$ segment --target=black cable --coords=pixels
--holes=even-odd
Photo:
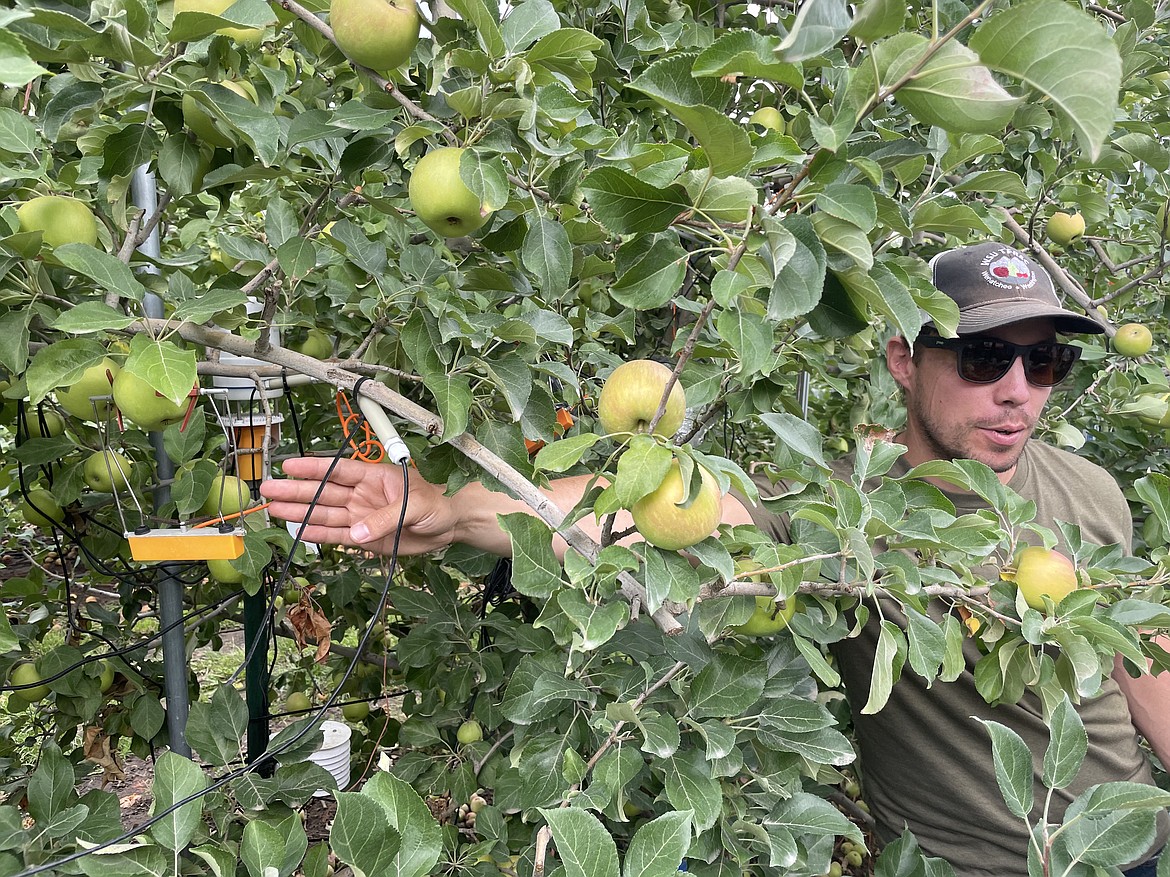
[[[126,841],[140,834],[178,809],[215,791],[241,776],[259,770],[261,765],[291,748],[312,730],[316,730],[316,722],[335,702],[339,689],[335,689],[332,695],[316,712],[302,730],[276,750],[270,750],[261,758],[225,775],[200,791],[193,793],[155,814],[147,820],[122,834],[70,855],[20,872],[13,877],[27,877],[57,868]],[[406,462],[402,462],[403,496],[401,510],[393,544],[389,570],[380,600],[380,608],[384,606],[396,570],[401,533],[408,505],[409,489],[409,472]],[[373,630],[373,626],[368,624],[346,673],[351,675]],[[317,492],[296,537],[300,539],[312,510],[340,456],[340,451]],[[361,417],[354,422],[360,425]]]
[[[288,401],[288,405],[293,426],[295,439],[300,456],[305,456],[305,450],[299,418],[293,401],[291,389],[287,379],[287,369],[281,368],[281,378],[284,392]]]

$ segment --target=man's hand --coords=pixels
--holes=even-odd
[[[303,538],[309,542],[358,546],[383,554],[391,554],[395,529],[402,511],[403,479],[400,467],[342,459],[337,463],[308,521]],[[442,488],[431,484],[412,471],[407,509],[399,549],[403,555],[421,554],[447,547],[454,541],[457,517],[450,499]],[[269,511],[275,517],[299,524],[304,521],[314,496],[330,465],[330,457],[303,457],[284,461],[283,468],[286,478],[262,482],[261,494],[271,501]]]

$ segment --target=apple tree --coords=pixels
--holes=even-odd
[[[17,0],[0,13],[0,351],[10,540],[0,637],[9,692],[0,735],[4,874],[74,857],[86,873],[322,874],[339,862],[361,873],[513,875],[698,875],[862,873],[878,849],[858,786],[850,714],[828,647],[866,619],[865,594],[895,599],[917,622],[884,627],[870,693],[854,710],[879,711],[903,672],[946,684],[969,637],[983,648],[979,689],[990,702],[1038,693],[1053,719],[1055,753],[1077,738],[1076,701],[1097,691],[1118,652],[1134,670],[1170,667],[1154,635],[1170,628],[1166,581],[1170,372],[1164,348],[1170,158],[1165,10],[1140,0],[1109,7],[1050,0],[995,2],[596,0],[450,1],[420,6],[376,0]],[[303,651],[300,667],[275,679],[271,709],[327,669],[309,706],[374,699],[374,710],[354,709],[357,791],[339,791],[329,840],[311,843],[296,812],[333,778],[307,759],[320,710],[282,730],[263,776],[243,766],[250,716],[235,686],[189,676],[191,760],[167,751],[165,664],[138,622],[157,608],[157,566],[130,558],[122,535],[247,507],[223,424],[230,414],[284,420],[265,457],[363,452],[357,395],[377,402],[398,426],[419,474],[452,490],[478,480],[532,506],[500,520],[513,545],[510,565],[457,544],[440,555],[388,558],[328,547],[308,551],[281,523],[250,514],[241,558],[178,564],[189,648],[218,648],[245,595],[265,595],[267,627]],[[1122,356],[1105,337],[1082,339],[1084,367],[1052,399],[1042,435],[1106,466],[1124,487],[1139,528],[1133,558],[1062,531],[1083,586],[1060,603],[1015,600],[1012,558],[1035,513],[982,466],[942,462],[924,472],[984,496],[993,512],[963,517],[917,479],[884,479],[898,455],[899,398],[879,354],[891,332],[915,334],[923,312],[953,328],[954,305],[930,287],[926,257],[946,247],[991,237],[1033,252],[1069,303],[1112,327],[1138,321],[1153,330],[1149,352]],[[1104,849],[1062,833],[1042,866],[1111,867],[1136,856],[1166,796],[1086,801],[1075,818],[1109,820],[1125,838]],[[753,502],[766,478],[794,523],[796,543],[779,546],[752,526],[675,539],[713,493],[734,489]],[[85,760],[116,776],[125,749],[154,758],[154,820],[126,834],[109,791],[73,791]],[[601,411],[602,386],[618,365],[638,359],[685,391],[685,407],[650,381]],[[950,873],[906,835],[882,852],[877,873]],[[566,473],[602,476],[574,510],[551,507],[537,488]],[[994,733],[1008,797],[1020,787],[1018,740]],[[191,392],[227,379],[251,388],[244,403]],[[611,515],[632,508],[648,541],[624,540]],[[571,524],[589,514],[608,522],[598,545]],[[842,480],[830,464],[851,453],[855,477]],[[955,608],[941,623],[925,614],[931,599]],[[554,529],[571,545],[562,565],[551,550]]]

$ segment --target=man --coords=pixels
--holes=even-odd
[[[904,393],[908,420],[897,440],[907,448],[896,475],[930,459],[972,459],[990,466],[1004,483],[1038,504],[1037,522],[1054,529],[1056,518],[1079,524],[1086,542],[1129,546],[1132,526],[1126,501],[1108,473],[1084,459],[1030,439],[1053,386],[1068,374],[1080,349],[1056,341],[1056,332],[1101,332],[1097,323],[1062,308],[1049,276],[1030,259],[1006,245],[987,243],[945,252],[932,261],[933,283],[956,302],[961,313],[957,339],[943,339],[928,325],[915,344],[898,336],[887,345],[887,365]],[[1049,734],[1037,699],[1027,694],[1019,703],[992,708],[978,695],[971,670],[979,655],[974,643],[968,643],[967,670],[955,682],[929,687],[908,669],[879,714],[855,717],[866,795],[886,841],[908,826],[927,853],[948,859],[964,877],[1026,875],[1028,836],[1023,822],[1010,814],[999,795],[986,732],[973,716],[1002,722],[1024,736],[1034,755],[1039,817],[1045,799],[1038,779]],[[1089,751],[1075,787],[1057,793],[1053,811],[1058,815],[1075,794],[1092,783],[1117,780],[1151,783],[1150,768],[1137,742],[1135,724],[1165,764],[1170,762],[1170,675],[1132,680],[1119,665],[1102,694],[1077,707],[1089,736]],[[305,532],[306,540],[356,545],[388,553],[401,502],[400,474],[395,468],[345,461],[337,467]],[[527,506],[472,483],[451,497],[416,476],[413,481],[400,550],[407,554],[429,552],[460,542],[504,556],[511,548],[497,521],[497,514],[527,510]],[[267,482],[261,487],[277,517],[300,521],[329,461],[297,458],[284,464],[290,479]],[[834,647],[847,689],[854,703],[866,697],[876,648],[878,613],[858,636]],[[724,523],[754,523],[780,541],[788,541],[788,521],[727,495],[724,500]],[[590,478],[583,476],[555,481],[546,492],[563,510],[574,506]],[[982,500],[940,483],[960,511],[978,509]],[[1165,844],[1168,830],[1164,813],[1157,839],[1139,875],[1153,874],[1151,856]],[[882,606],[886,616],[904,623],[893,604]],[[597,523],[586,517],[579,525],[597,537]],[[618,531],[631,524],[619,516]]]

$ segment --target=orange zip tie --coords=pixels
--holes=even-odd
[[[349,444],[354,450],[352,457],[366,462],[375,463],[381,462],[385,455],[384,449],[367,420],[362,425],[364,437],[360,442],[350,439]],[[343,391],[338,390],[336,394],[336,407],[343,435],[349,435],[354,423],[361,415],[353,411],[348,398]]]
[[[238,512],[223,516],[217,517],[207,521],[195,525],[190,529],[196,529],[205,528],[266,509],[272,503],[264,503]]]

